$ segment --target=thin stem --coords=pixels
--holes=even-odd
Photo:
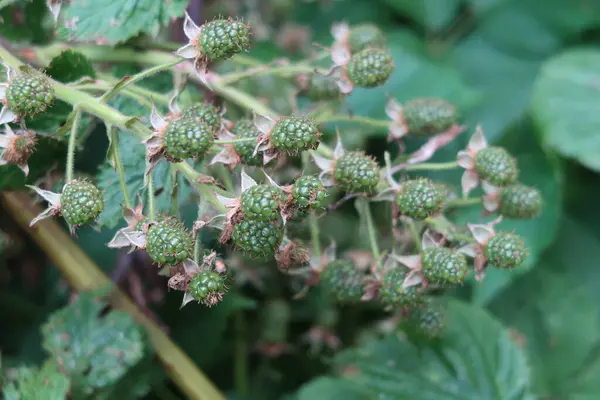
[[[176,59],[150,68],[132,76],[126,77],[122,79],[109,91],[100,97],[100,101],[106,102],[117,94],[122,90],[150,76],[160,72],[180,63],[186,60],[183,58],[176,58]]]
[[[227,208],[221,204],[214,194],[211,188],[208,184],[198,183],[198,179],[200,178],[200,174],[193,169],[190,165],[184,162],[174,164],[174,167],[178,169],[188,180],[192,186],[196,188],[202,198],[206,198],[216,210],[223,213],[227,212]]]
[[[246,322],[244,316],[243,310],[239,310],[235,316],[235,340],[234,377],[236,392],[243,397],[247,395],[249,387],[248,382],[248,369],[247,356],[246,333]]]
[[[121,94],[128,97],[137,102],[147,107],[147,108],[151,108],[152,104],[147,98],[134,92],[130,90],[122,90]],[[103,90],[103,91],[110,90],[113,86],[106,84],[80,84],[78,85],[71,86],[79,90],[86,90],[90,91]],[[155,101],[158,98],[152,97]],[[168,104],[168,101],[164,104]],[[163,103],[160,100],[159,103]]]
[[[346,122],[351,122],[370,126],[378,128],[388,128],[390,121],[384,120],[379,120],[367,117],[359,116],[333,115],[327,114],[323,114],[317,118],[316,122],[319,124],[325,123]]]
[[[322,249],[320,243],[320,231],[318,223],[318,219],[316,215],[314,210],[311,210],[309,217],[309,223],[310,229],[311,239],[314,255],[316,258],[320,258],[322,253]],[[302,162],[303,168],[305,173],[307,173],[311,166],[310,153],[305,150],[302,154]]]
[[[232,144],[239,143],[256,142],[256,137],[247,137],[249,138],[244,138],[228,140],[215,140],[214,143],[217,144]]]
[[[135,85],[130,85],[126,90],[149,99],[151,98],[157,103],[168,105],[170,101],[169,96],[152,90],[147,88]],[[97,72],[97,76],[103,81],[102,85],[108,86],[112,84],[113,86],[119,82],[119,79],[108,73]]]
[[[262,66],[246,69],[246,71],[231,73],[221,76],[220,82],[225,85],[229,85],[243,79],[250,77],[261,75],[270,75],[287,76],[305,72],[306,73],[314,72],[317,68],[313,66],[298,64],[296,65],[280,66],[272,67]]]
[[[108,135],[110,138],[111,143],[113,160],[118,174],[119,176],[119,180],[124,199],[125,204],[127,208],[132,208],[131,202],[128,194],[124,170],[120,154],[119,143],[119,138],[115,127],[109,124],[106,127]]]
[[[200,259],[202,247],[201,244],[200,236],[201,234],[199,229],[196,233],[196,236],[194,242],[194,259],[195,263],[199,266],[201,265]]]
[[[67,155],[66,178],[67,184],[73,180],[74,164],[75,155],[77,142],[76,141],[77,136],[77,132],[79,128],[79,124],[81,119],[81,111],[78,106],[75,106],[75,114],[71,129],[70,134],[68,145]]]
[[[422,250],[420,233],[416,227],[416,226],[413,220],[411,218],[411,220],[407,222],[407,225],[415,243],[416,248],[419,252]]]
[[[435,171],[448,170],[453,169],[458,167],[457,161],[450,161],[452,162],[438,163],[429,163],[413,164],[402,166],[404,167],[398,170],[408,171]],[[394,168],[391,168],[392,173],[395,173]]]
[[[178,173],[177,169],[170,165],[171,177],[171,185],[172,183],[171,192],[171,202],[172,202],[171,213],[174,217],[179,215],[179,200],[178,202],[179,196],[178,177]]]
[[[452,200],[447,202],[446,205],[449,208],[453,208],[472,205],[481,204],[482,201],[481,197],[475,197],[473,198],[467,198]]]
[[[380,252],[377,241],[376,231],[374,225],[369,203],[367,199],[359,199],[358,202],[362,212],[362,214],[365,219],[371,250],[373,254],[373,258],[376,260],[380,260]]]
[[[148,174],[147,183],[148,198],[149,216],[151,220],[154,220],[156,216],[155,200],[154,189],[153,177],[153,173],[149,173],[151,174]]]

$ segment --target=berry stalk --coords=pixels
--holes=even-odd
[[[368,236],[373,257],[377,261],[379,261],[381,255],[377,241],[376,231],[374,225],[369,203],[367,199],[361,198],[357,200],[357,206],[359,209],[362,216],[365,220]]]
[[[132,208],[131,202],[127,190],[124,169],[122,164],[118,141],[119,139],[115,127],[111,125],[106,125],[107,132],[110,139],[111,147],[112,145],[111,151],[115,167],[119,176],[119,180],[124,199],[125,204],[127,208]]]
[[[66,182],[68,183],[73,180],[74,162],[76,148],[76,144],[77,133],[81,119],[81,111],[78,106],[74,106],[74,111],[75,113],[71,129],[68,145],[67,155],[66,176]]]

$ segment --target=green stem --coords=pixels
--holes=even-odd
[[[255,142],[257,141],[256,137],[250,137],[248,138],[244,138],[228,140],[215,140],[214,143],[217,144],[231,144],[240,143]]]
[[[243,310],[239,310],[235,316],[235,342],[234,377],[236,392],[243,397],[247,395],[249,386],[248,383],[248,368],[247,357],[246,332],[246,324],[243,312]]]
[[[202,198],[206,198],[213,206],[217,210],[224,213],[227,212],[227,208],[221,204],[214,194],[209,185],[207,184],[198,183],[198,179],[200,178],[200,174],[193,169],[190,165],[184,162],[174,164],[174,167],[182,173],[188,180],[192,186],[196,188]]]
[[[452,208],[472,205],[481,204],[482,200],[480,197],[475,197],[473,198],[467,198],[452,200],[447,202],[446,205],[448,208]]]
[[[141,96],[142,96],[148,99],[154,99],[155,102],[162,104],[168,105],[170,101],[169,96],[140,86],[134,85],[130,85],[126,90]],[[113,86],[119,82],[119,79],[108,73],[97,72],[97,76],[103,81],[105,81],[101,84],[111,87],[108,85],[113,85]]]
[[[127,190],[125,175],[123,165],[121,159],[119,145],[119,138],[116,131],[115,127],[111,125],[107,125],[106,128],[108,134],[110,138],[112,149],[112,154],[114,162],[117,172],[119,176],[119,180],[125,203],[126,207],[131,209],[132,207],[131,202]]]
[[[371,250],[373,254],[373,258],[376,260],[380,260],[380,252],[377,241],[376,231],[374,225],[369,203],[367,199],[358,199],[359,207],[361,207],[362,213],[365,219]]]
[[[458,167],[457,161],[450,161],[452,162],[438,163],[429,163],[413,164],[404,166],[401,170],[406,171],[433,171],[448,170],[453,169]],[[397,172],[392,167],[392,173]]]
[[[314,211],[311,211],[309,215],[309,223],[310,229],[311,239],[314,255],[317,258],[321,258],[322,250],[320,242],[320,231],[318,223],[318,219]],[[308,173],[311,165],[310,158],[310,153],[305,150],[302,154],[302,162],[304,173]]]
[[[162,98],[167,96],[162,96],[159,98],[152,96],[145,97],[141,95],[130,90],[122,90],[121,94],[128,97],[137,102],[147,107],[147,108],[151,108],[152,104],[147,98],[151,98],[156,101],[156,100],[162,100]],[[103,91],[110,90],[113,86],[106,84],[80,84],[78,85],[71,86],[79,90],[88,91]],[[168,100],[163,104],[168,104]],[[161,101],[156,102],[164,103]]]
[[[374,127],[379,128],[387,128],[390,121],[383,120],[379,120],[367,117],[360,116],[356,116],[336,115],[325,114],[318,117],[316,121],[319,124],[325,123],[346,122],[351,122]]]
[[[417,229],[415,224],[413,220],[410,220],[407,224],[413,238],[416,247],[419,252],[422,250],[421,239],[420,233]]]
[[[260,66],[248,69],[241,72],[230,73],[222,76],[220,82],[225,85],[229,85],[243,79],[260,75],[274,75],[283,76],[294,75],[300,73],[309,73],[315,71],[316,67],[308,65],[297,64],[297,65],[280,66],[274,67]]]
[[[153,173],[149,173],[148,176],[147,180],[148,202],[149,212],[149,216],[151,220],[155,220],[156,216],[155,199],[154,193]]]
[[[201,265],[201,261],[200,259],[202,247],[201,245],[200,234],[200,229],[197,233],[196,231],[196,236],[194,242],[194,259],[195,263],[199,266]]]
[[[73,180],[74,164],[75,155],[77,142],[76,141],[77,136],[77,132],[79,128],[79,124],[81,120],[81,111],[78,106],[75,106],[75,114],[71,129],[68,145],[67,156],[66,174],[66,178],[67,184]]]
[[[174,216],[179,217],[179,196],[178,178],[177,174],[178,170],[171,166],[170,168],[171,172],[171,182],[172,186],[171,191],[171,203],[172,201],[171,214]]]

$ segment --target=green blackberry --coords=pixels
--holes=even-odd
[[[256,258],[272,256],[279,247],[283,238],[283,231],[280,226],[270,221],[256,220],[245,218],[239,223],[235,225],[232,235],[232,239],[235,245],[250,256]]]
[[[431,136],[446,131],[454,125],[459,117],[456,108],[451,104],[442,99],[434,98],[419,98],[407,102],[403,107],[403,114],[408,132],[412,135],[422,137]]]
[[[499,213],[505,217],[519,219],[532,218],[538,216],[541,211],[542,205],[542,198],[540,193],[536,188],[517,183],[516,184],[512,184],[501,189],[499,195]]]
[[[61,213],[68,224],[75,226],[91,223],[97,218],[104,208],[103,193],[94,185],[86,181],[73,180],[64,186],[63,191],[60,197],[60,207]]]
[[[209,306],[211,306],[219,302],[226,290],[224,277],[219,273],[211,271],[201,271],[192,278],[189,284],[188,289],[189,294],[197,301]]]
[[[396,198],[396,203],[401,214],[417,220],[422,220],[439,212],[441,209],[445,199],[444,193],[439,186],[426,179],[422,178],[403,183]]]
[[[247,51],[250,45],[249,30],[249,26],[240,21],[219,19],[203,24],[198,43],[202,55],[210,61],[228,59],[240,52]]]
[[[346,193],[373,192],[379,181],[379,177],[380,173],[379,166],[376,161],[362,152],[356,151],[347,152],[336,161],[333,174],[334,180]]]
[[[260,184],[251,187],[242,193],[241,200],[241,208],[244,216],[252,219],[267,220],[274,220],[279,218],[279,212],[283,194],[281,190],[275,186],[264,184]]]
[[[307,80],[308,82],[302,92],[310,99],[314,101],[323,101],[339,99],[341,94],[338,86],[332,78],[316,73],[312,73]]]
[[[316,176],[306,175],[296,179],[292,188],[292,197],[296,206],[301,209],[316,208],[322,207],[323,203],[327,196],[327,191],[320,180]]]
[[[214,132],[218,131],[222,125],[222,117],[219,111],[219,109],[212,104],[204,103],[189,106],[182,111],[182,115],[183,117],[199,119],[208,125],[212,130]]]
[[[463,254],[446,248],[429,248],[422,251],[421,255],[422,273],[428,282],[444,284],[456,284],[461,283],[464,279],[468,270],[466,257]]]
[[[262,158],[260,154],[253,155],[256,145],[256,141],[250,142],[241,142],[235,143],[235,149],[239,156],[243,164],[251,166],[262,166]],[[257,138],[261,133],[256,127],[253,121],[246,119],[242,119],[237,122],[231,131],[238,139],[251,138]]]
[[[369,47],[382,48],[386,47],[386,39],[383,33],[376,25],[368,23],[355,26],[351,28],[348,40],[350,48],[352,54],[359,52],[364,49]]]
[[[320,142],[321,133],[318,130],[316,124],[306,118],[294,117],[284,117],[275,124],[270,134],[270,141],[275,148],[279,150],[284,151],[290,154],[296,154],[304,150],[316,149]]]
[[[164,135],[163,142],[167,159],[173,162],[179,162],[187,158],[195,158],[201,156],[209,150],[214,141],[214,134],[211,128],[205,123],[198,119],[191,117],[184,117],[171,121],[168,125]]]
[[[44,112],[52,103],[54,99],[54,89],[46,77],[42,75],[24,74],[20,74],[10,81],[6,90],[6,97],[7,107],[16,114],[21,117],[30,116]]]
[[[527,250],[523,241],[518,235],[510,233],[498,233],[491,238],[490,238],[485,247],[485,256],[492,265],[499,268],[513,268],[522,264],[525,260],[527,256]]]
[[[190,233],[186,231],[182,224],[174,219],[166,219],[150,225],[147,231],[146,240],[146,251],[153,261],[159,264],[165,264],[173,266],[178,264],[191,257],[193,249],[193,239]]]
[[[356,302],[360,300],[363,294],[364,279],[364,275],[352,262],[345,260],[336,260],[326,265],[320,276],[320,281],[324,289],[334,298],[339,302]]]
[[[393,60],[388,51],[379,49],[367,48],[352,56],[347,66],[347,71],[348,77],[357,87],[370,88],[376,87],[384,84],[394,70],[394,65]]]
[[[401,268],[393,268],[386,271],[381,281],[381,286],[379,290],[379,297],[381,302],[386,305],[397,307],[407,306],[412,307],[419,305],[423,300],[422,296],[417,285],[406,288],[403,287],[403,283],[407,275],[408,270]]]
[[[410,333],[415,334],[420,337],[431,340],[440,337],[446,325],[446,312],[440,305],[436,305],[429,301],[429,304],[412,309],[407,319],[404,323],[404,329]]]
[[[517,165],[516,159],[509,154],[504,148],[498,147],[486,147],[477,152],[475,159],[475,168],[480,177],[484,180],[494,185],[501,186],[514,182],[517,178],[519,173]]]

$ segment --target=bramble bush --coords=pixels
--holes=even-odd
[[[65,225],[76,242],[118,282],[127,281],[127,291],[141,309],[159,323],[220,388],[236,398],[335,399],[467,399],[598,398],[598,312],[594,299],[597,279],[588,267],[596,252],[594,170],[598,170],[597,109],[600,53],[592,47],[561,50],[572,43],[593,43],[600,26],[600,8],[593,3],[456,0],[380,0],[213,2],[170,0],[0,1],[0,56],[4,79],[0,85],[0,190],[27,190],[45,209],[29,222],[32,230],[49,219]],[[1,383],[6,399],[62,398],[177,398],[176,390],[156,361],[143,329],[124,311],[111,309],[109,289],[80,293],[61,311],[67,295],[47,288],[34,297],[13,287],[9,292],[27,304],[53,299],[34,319],[42,318],[41,336],[18,336],[32,325],[8,324],[1,343],[8,342]],[[14,244],[3,232],[0,247],[12,261]],[[167,371],[187,397],[191,394],[177,378],[179,371],[167,362]],[[173,43],[163,28],[169,27],[183,43]],[[141,263],[143,268],[112,268],[123,263]],[[56,274],[47,276],[48,284],[59,286]],[[563,208],[563,187],[570,193]]]

